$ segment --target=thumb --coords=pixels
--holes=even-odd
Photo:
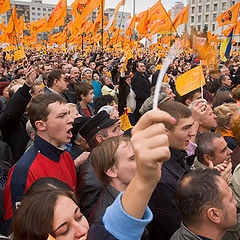
[[[211,161],[208,162],[208,167],[211,169],[215,168],[214,167],[213,162]]]

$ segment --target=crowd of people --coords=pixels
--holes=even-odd
[[[15,62],[5,58],[6,54],[2,48],[0,55],[0,128],[1,132],[0,149],[0,194],[1,204],[0,239],[27,240],[46,240],[52,236],[55,240],[94,239],[192,240],[240,240],[240,226],[238,221],[240,206],[240,111],[240,62],[238,56],[233,56],[226,62],[217,61],[214,65],[202,64],[206,85],[182,96],[177,92],[175,84],[177,77],[201,64],[198,53],[181,53],[168,68],[166,80],[161,84],[158,100],[158,110],[152,110],[155,87],[164,57],[144,49],[132,52],[132,58],[128,59],[120,52],[94,52],[68,51],[67,53],[49,50],[44,54],[34,49],[26,49],[26,59]],[[130,128],[124,129],[120,119],[123,114],[127,115]]]

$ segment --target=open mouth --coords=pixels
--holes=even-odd
[[[72,134],[71,130],[72,128],[68,130],[67,133],[68,137],[71,138],[72,138],[73,135]]]

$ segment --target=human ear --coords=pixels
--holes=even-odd
[[[110,168],[105,172],[107,176],[111,177],[112,178],[116,178],[118,176],[115,166],[111,167],[113,168]]]
[[[220,210],[216,208],[209,208],[206,213],[209,220],[217,224],[219,224],[221,221],[221,217]]]
[[[96,136],[96,140],[99,144],[100,143],[104,140],[101,134],[97,134]]]
[[[35,126],[37,129],[37,130],[41,131],[45,131],[47,127],[46,124],[47,123],[41,120],[39,120],[35,122]]]
[[[203,154],[204,161],[206,162],[207,166],[211,165],[212,162],[213,164],[212,157],[211,156],[207,154]]]

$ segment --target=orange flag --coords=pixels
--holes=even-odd
[[[198,66],[186,72],[180,76],[176,78],[176,89],[180,96],[182,96],[202,86],[206,84],[203,72],[202,66]]]
[[[72,10],[71,12],[74,16],[75,17],[75,21],[81,22],[89,15],[99,6],[101,5],[102,1],[103,0],[75,0],[71,6],[72,6]]]
[[[46,28],[46,18],[43,18],[39,20],[31,25],[30,30],[32,34],[35,34],[40,33],[46,31],[45,26]]]
[[[58,26],[64,26],[65,24],[65,19],[67,16],[67,0],[59,0],[58,4],[56,5],[51,14],[46,24],[46,31],[50,31],[54,28]]]
[[[120,1],[115,9],[114,14],[110,19],[108,24],[106,28],[103,30],[106,31],[111,27],[113,23],[116,18],[116,16],[121,6],[125,5],[125,0],[120,0]]]
[[[148,30],[148,26],[150,22],[149,11],[150,10],[146,10],[144,16],[143,14],[142,20],[141,18],[136,28],[139,33],[139,34],[144,35],[146,34]]]
[[[24,48],[21,48],[17,50],[14,52],[14,61],[16,61],[22,59],[26,57],[24,50]]]
[[[150,8],[149,11],[150,18],[151,20],[150,19],[151,22],[155,20],[165,18],[167,15],[168,14],[161,2],[161,0],[160,0]]]
[[[24,41],[23,39],[24,44],[29,45],[33,43],[36,43],[37,41],[37,34],[35,34],[25,37]]]
[[[157,33],[159,33],[163,31],[168,31],[170,30],[172,26],[171,17],[171,13],[170,10],[168,15],[164,15],[164,17],[160,19],[153,24],[150,29],[150,36],[152,36]]]
[[[189,5],[186,6],[188,7],[186,7],[179,12],[179,13],[175,18],[172,23],[172,24],[175,29],[182,24],[187,23],[188,19],[188,15]]]
[[[10,10],[11,9],[10,0],[0,0],[0,15]]]
[[[240,5],[240,2],[236,4],[224,12],[216,18],[216,20],[218,23],[218,27],[231,24],[234,23],[236,23],[238,18]]]
[[[240,20],[238,21],[236,22],[238,23],[235,23],[230,26],[223,31],[222,30],[222,35],[223,33],[225,37],[229,37],[228,36],[233,28],[234,28],[233,33],[234,34],[240,34]]]
[[[22,15],[20,19],[19,19],[17,24],[18,26],[18,32],[23,32],[24,28],[24,15]]]
[[[16,5],[14,5],[14,6],[11,17],[10,18],[7,26],[4,32],[2,37],[3,41],[5,41],[9,43],[13,43],[13,39],[16,34],[18,31],[18,20],[16,10]]]
[[[126,37],[127,36],[131,36],[133,33],[133,29],[135,28],[136,18],[136,13],[131,20],[131,21],[128,27],[125,32]]]
[[[4,32],[6,28],[4,23],[4,19],[3,21],[0,25],[0,31]]]

